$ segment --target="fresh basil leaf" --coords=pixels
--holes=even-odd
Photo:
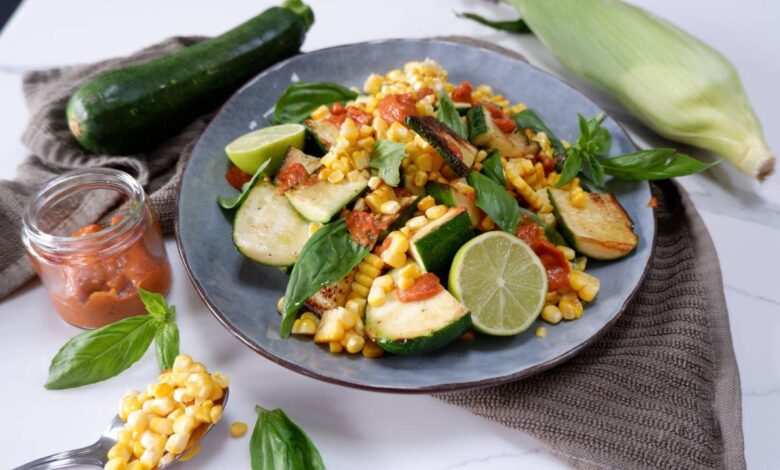
[[[156,354],[160,370],[172,369],[175,358],[179,355],[180,340],[178,327],[175,322],[175,313],[173,311],[172,316],[163,326],[158,329],[154,339],[156,350]]]
[[[593,183],[593,185],[599,188],[603,188],[605,181],[605,175],[603,166],[595,155],[590,155],[586,158],[583,158],[583,167],[581,177],[581,181],[587,179]]]
[[[126,318],[96,330],[85,331],[71,338],[59,351],[52,360],[47,381],[45,385],[46,389],[62,389],[76,387],[101,381],[113,377],[129,367],[143,356],[154,338],[157,330],[157,320],[152,315],[140,315]]]
[[[335,83],[323,82],[298,82],[289,86],[275,104],[274,117],[276,124],[291,123],[298,123],[308,118],[312,112],[322,105],[331,105],[338,102],[343,104],[358,97],[358,93]]]
[[[505,176],[499,152],[494,148],[482,162],[482,173],[503,187],[505,187]]]
[[[169,307],[164,296],[158,293],[148,291],[138,287],[138,294],[147,311],[153,318],[159,322],[166,322],[173,313],[173,309]]]
[[[512,116],[519,129],[529,129],[535,132],[544,132],[548,138],[554,150],[555,155],[565,155],[566,151],[562,143],[550,129],[532,109],[526,109]]]
[[[602,113],[597,116],[587,120],[583,116],[578,115],[579,124],[581,135],[575,143],[575,146],[585,153],[585,157],[602,156],[607,156],[611,147],[611,135],[607,129],[600,127],[605,115]]]
[[[457,134],[465,139],[468,139],[466,126],[452,101],[445,91],[441,89],[439,96],[439,104],[437,118]]]
[[[406,156],[406,148],[405,144],[386,140],[381,140],[375,143],[373,152],[370,159],[370,167],[378,170],[380,178],[390,186],[397,187],[400,182],[400,166],[402,161]]]
[[[656,180],[684,176],[700,172],[711,168],[720,162],[705,163],[686,155],[677,153],[674,149],[666,148],[643,150],[602,160],[601,161],[606,173],[618,178],[628,180]]]
[[[580,151],[575,148],[570,148],[567,152],[567,156],[562,170],[556,186],[559,187],[563,186],[577,176],[581,171],[583,164],[583,158]]]
[[[317,448],[301,427],[291,421],[281,409],[268,410],[256,405],[258,416],[250,441],[250,453],[252,470],[325,470],[325,465]]]
[[[475,189],[476,195],[476,205],[481,209],[503,230],[514,235],[520,218],[520,213],[518,204],[514,197],[502,186],[485,175],[473,171],[468,174],[467,179],[470,185]]]
[[[265,171],[271,162],[270,159],[262,163],[250,180],[243,185],[239,194],[233,197],[219,196],[217,198],[218,204],[224,209],[231,210],[241,205],[248,195],[249,191],[264,174]]]
[[[498,21],[490,20],[474,13],[466,12],[462,13],[456,13],[456,16],[460,18],[469,19],[494,29],[517,34],[527,34],[532,32],[525,21],[521,19],[519,19],[508,21]]]
[[[371,246],[364,246],[357,243],[353,240],[347,228],[345,219],[339,219],[325,225],[314,233],[305,244],[297,261],[294,265],[286,288],[281,325],[281,336],[286,338],[290,335],[294,321],[304,301],[317,292],[320,288],[342,279],[355,267],[370,250]]]

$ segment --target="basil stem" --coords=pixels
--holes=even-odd
[[[308,118],[312,112],[322,105],[331,105],[335,103],[345,103],[356,98],[359,94],[336,83],[322,82],[298,82],[289,86],[275,104],[274,117],[276,124],[289,123],[298,123]]]
[[[519,19],[506,21],[498,21],[490,20],[477,14],[468,12],[456,13],[456,16],[460,18],[470,19],[483,25],[498,30],[518,34],[528,34],[533,32],[531,30],[523,19]]]
[[[325,470],[325,466],[317,448],[301,427],[291,421],[281,409],[268,410],[256,405],[258,416],[250,441],[250,454],[252,470]]]
[[[47,381],[45,385],[46,389],[62,389],[76,387],[101,381],[119,374],[141,358],[148,348],[155,336],[159,322],[153,315],[142,315],[129,317],[96,330],[85,331],[73,337],[63,346],[52,360]]]
[[[294,265],[286,288],[280,332],[282,337],[286,338],[290,335],[294,321],[304,301],[314,294],[321,288],[344,278],[361,260],[370,251],[371,247],[358,244],[352,238],[348,230],[344,219],[339,219],[325,225],[314,233],[305,244],[297,261]]]

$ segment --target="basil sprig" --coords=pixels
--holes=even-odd
[[[276,124],[289,123],[298,123],[308,118],[312,112],[322,105],[331,105],[338,102],[343,104],[356,98],[359,94],[338,84],[327,82],[298,82],[289,86],[275,104],[274,117]]]
[[[314,233],[305,244],[297,261],[294,265],[286,288],[280,332],[281,336],[286,338],[290,335],[294,321],[304,301],[314,294],[321,288],[342,279],[358,264],[371,248],[357,243],[353,240],[347,228],[345,219],[339,219],[325,225]]]
[[[373,152],[370,159],[370,167],[378,170],[379,176],[384,182],[393,187],[397,187],[400,183],[400,166],[403,159],[407,156],[405,148],[405,144],[386,140],[381,140],[375,143]]]
[[[301,427],[291,421],[281,409],[268,410],[256,405],[258,416],[250,441],[250,453],[252,470],[325,470],[325,465],[317,448]]]
[[[248,195],[248,194],[252,187],[256,184],[257,180],[263,176],[267,167],[268,167],[271,162],[270,158],[260,165],[250,180],[243,184],[240,193],[232,197],[222,196],[217,196],[217,203],[224,209],[231,210],[241,205]]]
[[[129,317],[95,330],[82,332],[72,338],[60,349],[51,362],[47,381],[45,387],[52,390],[70,388],[95,383],[117,375],[139,360],[148,349],[153,340],[157,342],[158,358],[162,353],[161,368],[169,368],[178,352],[178,331],[175,324],[175,315],[173,307],[169,307],[161,295],[139,289],[139,295],[150,314]],[[163,362],[169,366],[163,366]]]
[[[603,187],[605,171],[599,160],[607,155],[611,147],[611,134],[605,128],[601,127],[601,123],[604,118],[604,113],[587,120],[578,114],[580,135],[577,140],[566,152],[567,157],[557,184],[559,188],[581,174],[594,183],[598,187]]]
[[[467,128],[454,104],[448,95],[444,90],[441,90],[439,96],[439,104],[437,118],[457,134],[466,139],[468,138]]]
[[[497,30],[518,34],[525,34],[532,33],[526,22],[522,19],[511,20],[507,21],[498,21],[490,20],[477,14],[468,12],[456,13],[456,16],[460,18],[469,19]]]
[[[505,177],[499,152],[494,148],[482,162],[482,172],[491,179],[503,187],[505,187]]]

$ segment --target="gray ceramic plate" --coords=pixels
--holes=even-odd
[[[635,253],[617,262],[589,264],[589,271],[601,279],[601,290],[596,301],[587,307],[581,320],[548,327],[548,337],[541,339],[534,336],[533,327],[519,336],[504,338],[479,336],[474,342],[458,341],[442,350],[418,357],[384,357],[379,360],[330,354],[310,341],[279,338],[279,318],[274,306],[285,289],[287,278],[279,269],[255,264],[238,253],[231,242],[231,220],[216,204],[216,195],[235,193],[223,178],[228,164],[223,149],[227,143],[254,128],[267,125],[267,117],[276,99],[292,81],[329,81],[362,88],[363,81],[371,72],[384,73],[409,61],[432,57],[448,70],[451,82],[487,83],[514,102],[523,102],[535,110],[560,137],[574,142],[578,134],[577,113],[591,117],[602,111],[567,84],[526,64],[485,49],[437,40],[389,40],[330,48],[294,57],[260,74],[241,89],[224,106],[196,144],[185,172],[179,200],[177,231],[180,253],[198,292],[219,321],[242,342],[265,357],[298,372],[330,382],[366,389],[394,392],[422,392],[447,391],[490,385],[525,377],[567,360],[602,334],[618,319],[642,278],[650,257],[655,228],[653,211],[646,206],[651,196],[648,183],[622,183],[610,186],[633,219],[641,241]],[[613,153],[621,153],[635,149],[624,132],[611,118],[604,121],[614,138]]]

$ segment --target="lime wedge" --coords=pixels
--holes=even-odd
[[[287,150],[291,146],[299,149],[303,148],[305,137],[305,129],[303,125],[297,124],[283,124],[260,129],[243,135],[228,145],[225,149],[227,156],[238,168],[247,173],[254,174],[259,166],[265,161],[271,159],[272,163],[269,167],[270,172],[276,171]]]
[[[546,270],[537,256],[528,245],[516,237],[501,231],[491,231],[483,234],[471,240],[462,246],[454,257],[449,276],[449,291],[470,310],[474,328],[483,333],[498,336],[515,335],[527,329],[538,316],[544,305],[548,287]]]

